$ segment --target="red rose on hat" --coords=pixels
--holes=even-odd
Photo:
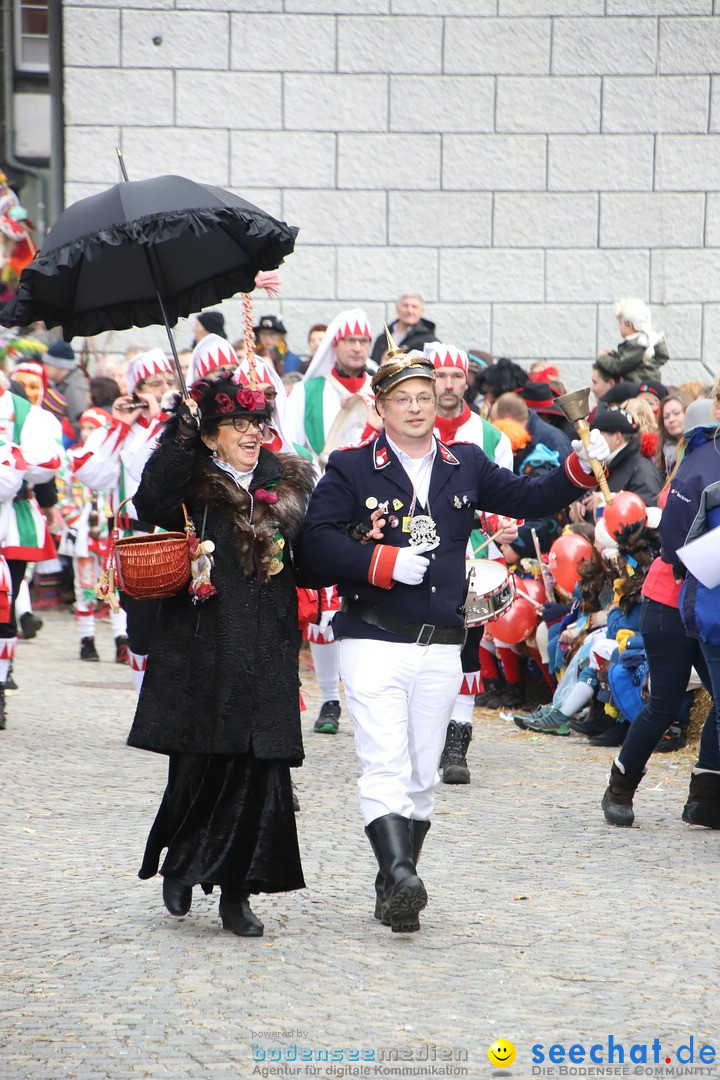
[[[235,404],[227,393],[220,393],[216,396],[215,403],[217,411],[223,414],[233,412],[235,408]]]

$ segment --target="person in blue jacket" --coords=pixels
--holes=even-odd
[[[596,485],[580,440],[563,465],[538,478],[520,477],[494,464],[476,444],[443,445],[433,434],[436,401],[434,365],[420,353],[392,350],[373,378],[377,412],[384,422],[384,432],[360,446],[334,452],[312,497],[301,539],[301,557],[310,572],[337,583],[342,605],[333,622],[347,704],[354,721],[356,749],[363,767],[358,789],[366,830],[378,863],[375,916],[397,932],[419,930],[419,911],[426,906],[427,892],[415,869],[430,824],[439,756],[462,676],[460,654],[465,636],[463,613],[466,547],[477,509],[514,517],[538,517],[564,508],[578,496],[578,489]],[[608,448],[601,436],[592,436],[591,452],[602,461]]]
[[[709,590],[687,572],[677,552],[684,544],[720,524],[720,375],[713,384],[713,423],[685,431],[686,449],[676,472],[668,482],[668,492],[659,527],[661,553],[650,568],[643,587],[644,601],[640,624],[650,669],[650,700],[633,723],[619,755],[612,763],[609,781],[601,804],[608,824],[629,828],[634,822],[633,798],[644,774],[647,761],[664,731],[675,721],[685,695],[692,666],[712,695],[714,704],[703,726],[697,763],[691,775],[689,794],[681,817],[690,824],[720,829],[720,751],[716,709],[720,701],[720,586]]]

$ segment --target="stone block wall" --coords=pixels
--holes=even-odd
[[[307,328],[348,306],[363,305],[378,331],[402,291],[420,292],[443,340],[527,361],[558,360],[572,387],[584,382],[597,348],[617,343],[611,301],[631,292],[651,302],[656,325],[667,331],[672,360],[664,372],[666,381],[709,377],[720,369],[720,53],[720,0],[64,0],[66,201],[100,190],[119,179],[114,147],[120,144],[133,179],[171,171],[229,188],[300,228],[297,250],[282,269],[283,293],[277,301],[256,300],[256,314],[279,312],[287,323],[291,347],[304,352]],[[159,329],[114,335],[113,352],[130,343],[163,344]],[[243,328],[240,302],[223,303],[231,337]],[[177,343],[188,345],[190,330],[181,324]]]

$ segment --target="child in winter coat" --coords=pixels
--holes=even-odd
[[[651,313],[643,301],[636,297],[626,296],[614,304],[614,313],[618,321],[621,338],[616,350],[601,349],[598,353],[602,369],[615,379],[624,379],[639,383],[649,380],[660,380],[660,368],[669,359],[664,333],[653,330]]]

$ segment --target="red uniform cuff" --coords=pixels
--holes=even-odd
[[[597,485],[597,481],[593,472],[586,473],[578,458],[577,454],[573,451],[566,459],[564,463],[564,468],[569,479],[577,486],[584,489],[594,489]]]
[[[374,548],[370,563],[368,574],[368,580],[370,584],[388,590],[394,586],[392,574],[399,550],[399,548],[391,545],[378,544]]]

